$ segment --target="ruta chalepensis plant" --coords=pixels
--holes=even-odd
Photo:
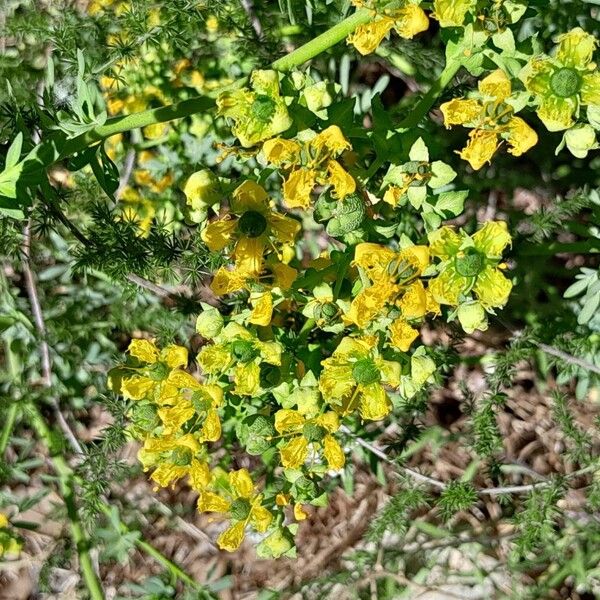
[[[27,26],[14,11],[14,35],[45,71],[13,73],[0,112],[4,158],[0,178],[0,207],[7,258],[2,277],[4,343],[10,366],[3,384],[10,398],[0,446],[3,455],[23,420],[50,452],[88,595],[95,600],[105,594],[90,542],[102,537],[110,560],[125,561],[132,546],[150,553],[180,583],[197,592],[202,586],[138,535],[112,505],[110,456],[125,442],[135,445],[138,463],[157,498],[185,497],[211,526],[207,536],[221,551],[236,552],[245,542],[262,559],[294,558],[302,550],[302,528],[315,510],[326,508],[340,485],[352,496],[354,474],[366,461],[381,481],[388,469],[400,473],[399,491],[371,523],[368,535],[379,547],[379,571],[389,573],[385,532],[406,533],[428,506],[444,527],[479,504],[477,520],[512,519],[506,533],[513,572],[524,571],[534,549],[553,543],[569,546],[553,529],[561,503],[575,479],[590,490],[590,507],[599,505],[597,434],[575,422],[562,388],[574,381],[578,399],[597,396],[599,368],[597,264],[584,258],[598,251],[597,147],[600,114],[597,27],[563,13],[533,0],[307,2],[304,15],[286,3],[132,2],[104,0],[87,3],[65,16],[42,13],[54,36],[42,54],[29,46]],[[519,364],[530,359],[556,390],[550,410],[571,453],[569,466],[552,477],[506,454],[508,388]],[[60,410],[89,410],[103,395],[114,417],[101,442],[86,445]],[[443,478],[410,459],[426,449],[435,456],[450,441],[471,459],[460,474]],[[432,426],[428,416],[440,387],[459,395],[466,431]],[[16,510],[0,515],[0,556],[18,554],[23,547]],[[583,267],[576,283],[555,283],[547,258],[568,252],[582,257],[566,265]],[[392,597],[401,588],[428,591],[430,586],[391,576],[389,590],[379,587],[376,575],[370,597]],[[589,550],[575,571],[583,587],[598,579]],[[479,396],[454,370],[481,363]],[[85,514],[108,519],[98,536],[87,526]],[[41,308],[37,287],[55,279],[62,285],[42,295],[49,308]],[[43,356],[41,377],[32,376],[32,359],[37,343]],[[566,289],[568,316],[551,310]],[[499,330],[504,336],[490,352],[479,348]],[[37,281],[30,267],[37,260],[49,263]],[[33,317],[20,316],[22,295],[31,304]],[[49,248],[32,254],[31,242],[46,239]],[[556,570],[535,581],[542,594]],[[438,527],[424,518],[418,526],[429,535]],[[33,80],[38,89],[28,106],[26,87]],[[15,284],[15,264],[23,264],[23,280]],[[65,442],[75,450],[74,461],[65,455]],[[539,198],[560,195],[552,207]],[[390,453],[377,442],[383,431]],[[91,323],[78,332],[81,315]]]

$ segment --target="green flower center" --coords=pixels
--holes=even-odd
[[[303,427],[302,435],[310,442],[318,442],[322,441],[326,434],[326,431],[323,427],[313,423],[306,423]]]
[[[482,271],[485,265],[485,256],[474,248],[468,248],[463,255],[460,255],[455,258],[455,264],[456,270],[462,277],[475,277]]]
[[[251,117],[256,120],[266,124],[270,122],[276,110],[276,104],[274,100],[268,96],[263,94],[257,95],[251,107]]]
[[[236,340],[232,343],[231,350],[232,354],[237,361],[243,363],[247,363],[257,357],[259,353],[254,347],[252,342],[247,340]]]
[[[564,98],[570,97],[576,95],[580,90],[582,82],[582,78],[575,68],[564,67],[553,72],[550,81],[550,86],[555,95]]]
[[[238,498],[232,502],[229,512],[233,520],[242,521],[246,520],[249,516],[251,511],[251,507],[250,503],[247,499],[243,498]]]
[[[327,302],[319,306],[319,317],[328,321],[329,320],[334,318],[338,313],[338,309],[337,305],[331,302]]]
[[[247,211],[239,219],[237,227],[242,234],[250,238],[256,238],[263,234],[267,227],[267,220],[262,214],[256,211]]]
[[[368,385],[380,381],[380,373],[374,362],[369,358],[365,358],[357,361],[354,365],[352,371],[352,375],[357,384]]]
[[[174,465],[179,466],[187,466],[191,464],[192,458],[192,453],[190,449],[184,447],[180,447],[172,451],[171,456],[171,461]]]
[[[160,381],[165,379],[168,375],[170,370],[167,364],[160,362],[158,362],[153,365],[149,367],[147,372],[149,378],[155,381]]]

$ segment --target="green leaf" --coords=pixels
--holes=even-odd
[[[5,170],[13,167],[18,163],[20,156],[22,147],[23,139],[23,132],[18,132],[20,133],[16,136],[8,150],[6,155],[5,166]]]
[[[444,217],[448,213],[452,216],[458,216],[463,212],[465,200],[468,196],[469,191],[465,190],[457,191],[443,192],[438,196],[435,208],[436,212]]]
[[[425,143],[420,136],[414,143],[411,148],[409,152],[409,157],[411,161],[429,162],[429,152],[427,147]]]
[[[432,176],[429,181],[429,185],[433,190],[444,186],[451,182],[456,178],[457,174],[449,165],[441,161],[435,161],[431,163]]]
[[[412,187],[409,187],[407,191],[407,196],[410,203],[416,210],[420,209],[427,196],[427,190],[426,186],[416,186]]]

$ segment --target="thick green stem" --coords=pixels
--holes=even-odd
[[[460,61],[453,60],[446,65],[437,81],[431,87],[425,95],[419,102],[409,115],[400,123],[399,128],[404,129],[408,129],[417,126],[421,120],[425,117],[443,90],[447,87],[461,67]]]
[[[175,104],[128,115],[111,118],[104,125],[96,127],[80,135],[70,139],[62,132],[49,136],[37,146],[23,159],[21,172],[30,172],[42,170],[58,161],[81,152],[87,148],[113,135],[154,124],[174,120],[209,110],[215,105],[214,97],[198,96]],[[359,25],[368,22],[371,17],[371,12],[365,9],[360,9],[324,33],[271,64],[271,68],[284,72],[302,64],[341,41]]]
[[[3,427],[1,436],[0,437],[0,461],[2,461],[12,433],[18,412],[18,407],[17,403],[12,403],[9,407]]]
[[[372,17],[372,12],[366,9],[360,9],[336,25],[307,43],[292,52],[286,56],[277,60],[271,65],[273,69],[284,72],[302,64],[313,58],[344,39],[360,25],[368,22]]]
[[[89,542],[78,515],[75,498],[74,473],[64,458],[62,445],[60,441],[61,437],[52,432],[42,416],[35,406],[29,404],[28,411],[32,425],[38,436],[48,447],[53,465],[59,479],[59,488],[66,507],[71,527],[71,533],[79,558],[81,572],[91,600],[104,600],[104,594],[99,580],[95,573],[89,551]]]

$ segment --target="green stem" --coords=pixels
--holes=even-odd
[[[272,63],[271,67],[276,70],[285,72],[308,61],[344,39],[360,25],[368,22],[372,17],[372,12],[367,9],[360,9],[336,25],[307,43],[292,52],[286,56],[279,59]]]
[[[450,83],[462,65],[458,60],[453,60],[447,63],[440,76],[427,92],[408,116],[400,123],[399,128],[404,129],[408,129],[417,126],[422,119],[426,116],[440,94]]]
[[[89,542],[78,515],[75,499],[74,473],[64,458],[62,445],[60,439],[48,426],[37,408],[30,404],[28,410],[32,425],[40,439],[45,443],[48,448],[53,465],[59,479],[59,488],[66,507],[71,527],[71,534],[78,553],[81,572],[91,600],[104,600],[104,594],[99,580],[95,573],[89,551]]]
[[[18,411],[18,406],[16,402],[13,402],[8,409],[8,413],[5,420],[0,438],[0,461],[2,460],[10,439],[15,424]]]
[[[22,161],[22,169],[16,168],[17,172],[31,172],[46,168],[58,161],[74,155],[99,142],[113,135],[131,130],[186,117],[199,112],[204,112],[214,107],[215,103],[214,97],[199,96],[175,104],[109,119],[106,123],[70,139],[62,132],[51,135],[34,148]],[[371,17],[371,12],[365,9],[360,9],[327,31],[285,56],[272,63],[271,68],[284,72],[302,64],[341,41],[359,25],[368,22]],[[230,87],[235,87],[237,83],[243,83],[245,79],[235,83]]]

